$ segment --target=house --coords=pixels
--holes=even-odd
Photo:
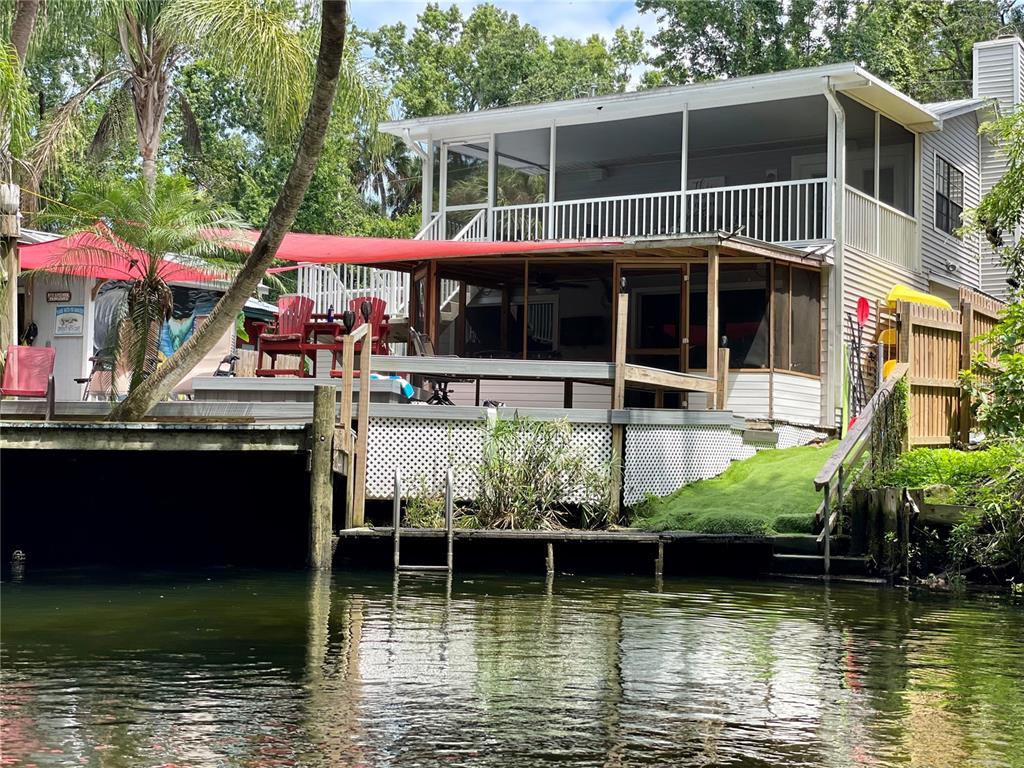
[[[713,373],[719,347],[730,349],[729,408],[740,415],[818,427],[836,426],[842,401],[844,332],[861,296],[873,306],[864,337],[872,341],[888,293],[897,283],[955,300],[960,287],[1004,295],[1005,275],[983,237],[959,233],[960,215],[999,179],[1005,160],[977,131],[984,119],[1016,108],[1024,98],[1024,44],[1014,36],[976,45],[973,98],[922,105],[855,64],[840,64],[652,90],[390,122],[381,126],[421,157],[424,167],[423,228],[417,239],[496,241],[585,241],[594,247],[558,255],[532,254],[440,259],[409,264],[408,323],[434,338],[439,353],[560,360],[611,360],[614,312],[620,287],[631,299],[627,351],[630,361],[673,371]],[[516,405],[561,404],[563,393],[531,383],[489,390],[482,396]],[[574,404],[608,408],[608,390],[583,387]],[[362,266],[359,289],[395,280]],[[663,404],[701,409],[704,396],[695,394]],[[643,393],[632,393],[627,404],[650,404]]]

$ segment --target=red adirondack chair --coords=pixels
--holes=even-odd
[[[55,408],[55,392],[53,375],[55,359],[55,349],[51,347],[12,346],[8,347],[0,394],[4,397],[12,396],[16,397],[45,398],[47,402],[46,419],[53,419]]]
[[[369,322],[371,326],[370,334],[372,339],[371,351],[375,355],[386,355],[391,353],[388,347],[390,332],[389,321],[390,317],[386,312],[387,302],[377,297],[359,297],[349,300],[349,309],[355,313],[357,319],[353,330],[363,324],[363,317],[361,313],[361,307],[363,303],[368,301],[371,307]]]
[[[305,365],[305,326],[311,319],[314,303],[311,298],[299,295],[282,295],[278,301],[279,313],[276,328],[270,333],[261,333],[258,340],[258,358],[256,376],[266,376],[291,375],[302,377],[306,376]],[[298,367],[293,369],[280,369],[276,367],[277,356],[282,354],[299,356]],[[264,368],[264,353],[270,358],[270,368]]]

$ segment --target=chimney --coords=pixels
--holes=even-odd
[[[1024,43],[1018,36],[1005,36],[989,41],[975,43],[973,50],[973,97],[993,99],[997,102],[1000,116],[1010,114],[1024,105]],[[1007,273],[996,254],[983,238],[980,256],[980,286],[983,291],[1004,300],[1007,296]],[[980,146],[981,153],[980,184],[982,196],[988,192],[1006,172],[1007,160],[1002,152],[983,137]],[[1016,240],[1020,233],[1003,233],[1004,241]]]

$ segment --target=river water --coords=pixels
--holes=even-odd
[[[248,573],[222,570],[187,575],[141,574],[101,577],[94,573],[37,574],[2,586],[2,766],[629,766],[1024,766],[1024,608],[1003,598],[913,594],[874,587],[812,583],[582,578],[477,577],[428,578],[341,574],[318,578],[299,573]]]

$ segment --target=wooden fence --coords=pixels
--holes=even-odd
[[[959,387],[958,377],[960,371],[969,367],[971,358],[977,351],[987,351],[977,340],[978,336],[991,330],[996,323],[1001,304],[994,299],[966,289],[960,289],[960,310],[948,310],[900,301],[896,310],[899,330],[898,359],[910,365],[908,381],[910,410],[909,441],[911,446],[942,446],[967,441],[972,423],[969,403]]]

